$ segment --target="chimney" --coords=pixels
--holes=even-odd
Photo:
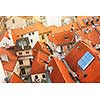
[[[11,41],[11,46],[15,45],[14,44],[12,36],[12,34],[11,30],[8,30],[8,35]]]
[[[23,24],[22,29],[25,29],[25,26]]]

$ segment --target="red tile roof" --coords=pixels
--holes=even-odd
[[[51,33],[56,33],[58,31],[57,26],[53,25],[52,26],[48,26],[47,29],[49,31],[51,31]]]
[[[36,55],[34,60],[33,61],[32,65],[31,74],[35,74],[44,73],[45,71],[45,65],[44,61],[48,61],[48,55],[45,54],[40,51],[38,51]]]
[[[66,31],[68,32],[62,32],[54,34],[49,35],[48,37],[50,41],[55,43],[56,45],[60,45],[70,43],[74,38],[74,32]],[[65,40],[65,38],[66,38],[66,39]]]
[[[9,62],[2,61],[3,67],[5,71],[13,72],[13,70],[16,64],[17,60],[17,58],[13,49],[9,50],[4,48],[0,48],[0,55],[4,55],[2,54],[6,55],[5,54],[8,56]]]
[[[84,22],[83,20],[89,18],[91,18],[91,16],[77,16],[78,26],[79,24],[80,28],[87,26]],[[90,23],[89,22],[89,24],[90,24]]]
[[[70,24],[58,27],[59,28],[63,30],[63,31],[67,31],[71,29],[73,26],[74,30],[79,30],[79,27],[77,23],[75,22],[71,23]]]
[[[65,58],[65,59],[69,65],[73,70],[74,71],[79,75],[80,82],[98,82],[96,81],[100,82],[100,79],[97,77],[100,77],[100,73],[99,75],[100,71],[100,66],[99,68],[100,62],[100,53],[96,50],[93,48],[92,48],[84,43],[82,42],[80,42],[76,44]],[[78,66],[78,62],[80,59],[87,51],[89,52],[95,57],[91,64],[84,70],[83,70]],[[87,74],[87,77],[84,78],[84,74]]]
[[[73,26],[75,30],[79,30],[79,27],[77,23],[75,22],[73,23],[71,23],[67,25],[61,26],[58,27],[54,25],[50,26],[47,27],[47,31],[51,31],[51,34],[54,34],[66,31],[70,30]]]
[[[15,73],[13,73],[10,79],[10,83],[24,83],[24,81],[20,79],[20,77]]]
[[[74,82],[70,75],[69,74],[68,70],[64,63],[60,60],[54,57],[53,57],[49,63],[48,66],[53,66],[53,71],[50,75],[50,78],[53,83],[73,83]]]
[[[78,31],[77,33],[83,40],[85,39],[89,39],[87,40],[91,41],[92,45],[100,44],[100,35],[96,30],[91,28],[92,27],[85,27],[87,28],[83,28],[81,33],[81,31]],[[86,33],[83,31],[86,29],[88,28],[88,29],[92,31],[88,33]]]
[[[47,54],[50,55],[50,53],[47,48],[47,46],[43,43],[39,41],[38,41],[33,48],[33,55],[35,56],[38,51],[41,50],[42,52]]]
[[[42,25],[44,24],[38,23],[34,23],[36,24],[23,28],[15,29],[11,29],[13,40],[15,44],[16,42],[16,40],[20,38],[18,37],[23,34],[26,34],[30,32],[39,31],[39,35],[40,34],[47,32],[47,30],[45,26]],[[7,33],[8,35],[8,32]]]
[[[0,35],[0,42],[4,37],[9,38],[8,33],[6,31],[4,34]]]

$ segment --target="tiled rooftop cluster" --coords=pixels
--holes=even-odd
[[[98,16],[75,16],[76,21],[71,23],[67,25],[58,26],[52,25],[47,27],[45,26],[40,22],[35,23],[26,27],[10,29],[5,32],[0,38],[0,78],[1,78],[0,82],[3,83],[69,83],[100,82],[100,17]]]

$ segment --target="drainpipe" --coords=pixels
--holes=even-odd
[[[45,65],[46,73],[47,81],[48,83],[52,83],[50,77],[50,70],[48,68],[48,64]]]
[[[69,72],[75,80],[77,82],[75,83],[80,83],[79,78],[78,80],[77,74],[73,71],[65,60],[65,59],[62,58],[62,60],[68,69]]]

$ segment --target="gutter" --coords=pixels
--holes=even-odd
[[[76,73],[73,71],[65,60],[65,59],[62,58],[62,60],[66,66],[69,72],[73,78],[74,80],[75,78],[76,83],[80,83],[80,82]]]

